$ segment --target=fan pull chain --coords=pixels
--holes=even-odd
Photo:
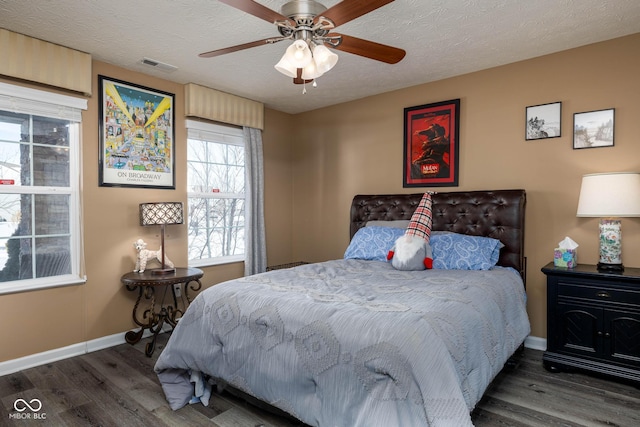
[[[303,82],[303,89],[302,94],[306,94],[307,93],[306,86],[306,82]],[[312,85],[315,89],[317,87],[317,83],[315,79],[314,80],[312,84]]]
[[[307,93],[306,86],[306,81],[303,81],[303,89],[302,94],[306,94]],[[312,85],[315,89],[317,87],[317,83],[315,79],[314,78]]]

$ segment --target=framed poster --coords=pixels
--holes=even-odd
[[[614,146],[614,117],[615,109],[606,109],[604,110],[592,111],[588,112],[574,113],[574,130],[573,149],[608,147]]]
[[[561,102],[555,102],[546,104],[532,106],[526,107],[526,123],[525,140],[533,140],[561,137]]]
[[[404,109],[404,150],[403,187],[458,186],[459,140],[460,99],[446,101],[407,108]]]
[[[146,188],[175,189],[175,124],[174,94],[151,89],[99,75],[100,104],[99,109],[100,130],[99,147],[99,186],[139,187]]]

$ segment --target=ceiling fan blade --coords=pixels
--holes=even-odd
[[[218,56],[250,48],[258,46],[265,45],[270,42],[273,42],[274,38],[268,38],[270,39],[265,39],[247,43],[225,48],[207,52],[201,53],[197,56],[204,58],[209,58]]]
[[[343,1],[329,8],[320,15],[332,20],[336,27],[337,27],[372,11],[394,1],[395,0],[343,0]]]
[[[252,15],[271,23],[278,21],[289,21],[295,25],[291,20],[283,15],[256,2],[251,0],[219,0],[220,2]]]
[[[351,36],[343,35],[344,34],[330,33],[328,37],[338,36],[342,36],[342,41],[335,49],[372,59],[391,64],[397,63],[405,57],[406,53],[404,50]]]

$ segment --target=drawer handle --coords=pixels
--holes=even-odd
[[[600,298],[609,298],[611,297],[609,293],[605,291],[600,291],[596,293],[596,296]]]

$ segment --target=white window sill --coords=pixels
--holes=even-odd
[[[81,277],[70,275],[65,275],[63,276],[59,276],[52,278],[43,278],[0,283],[0,294],[6,294],[26,292],[58,287],[77,285],[85,284],[87,280],[86,277]]]
[[[188,266],[191,267],[196,267],[196,268],[213,266],[244,262],[245,260],[244,254],[238,256],[220,257],[220,258],[200,260],[193,260],[189,261]]]

